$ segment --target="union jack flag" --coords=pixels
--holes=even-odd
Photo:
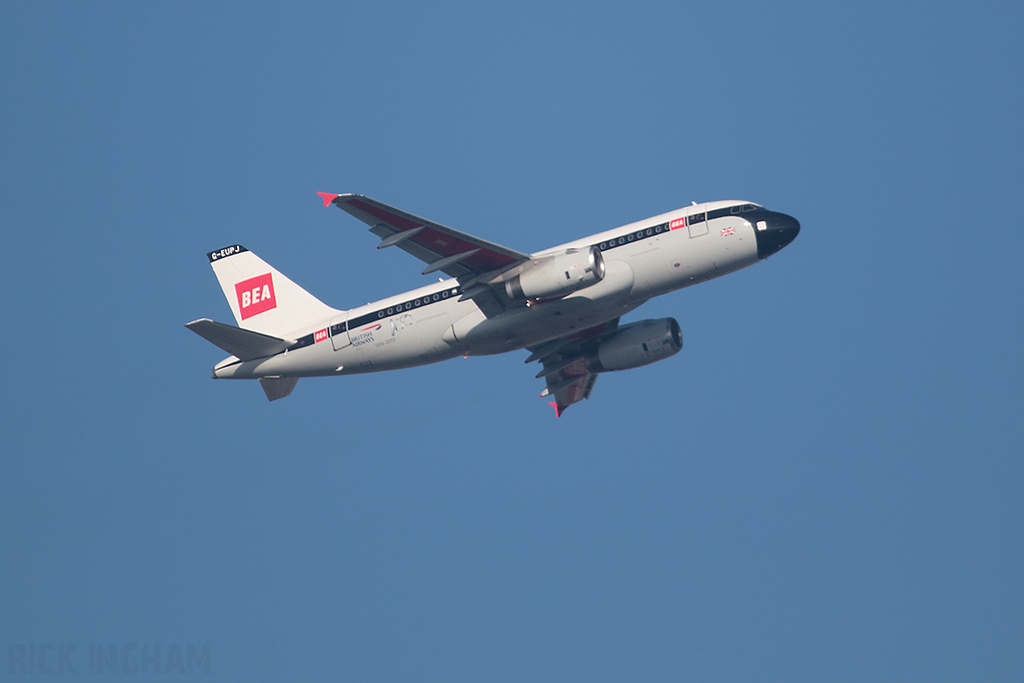
[[[735,232],[735,228],[731,227],[729,227],[721,230],[721,236],[726,236],[733,235]]]

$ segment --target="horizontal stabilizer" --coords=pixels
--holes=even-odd
[[[258,379],[269,401],[277,400],[286,397],[292,392],[298,381],[299,377],[266,377]]]
[[[240,328],[208,319],[200,319],[184,325],[189,329],[220,348],[244,361],[262,357],[274,355],[283,351],[294,342],[249,330]]]

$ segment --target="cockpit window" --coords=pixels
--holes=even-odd
[[[730,207],[730,213],[735,214],[752,211],[757,209],[756,205],[747,203],[749,204],[745,204],[737,205]]]
[[[715,210],[707,213],[707,219],[709,220],[743,212],[747,212],[757,210],[759,207],[753,204],[744,204]]]

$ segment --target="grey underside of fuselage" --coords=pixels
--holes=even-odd
[[[239,378],[270,376],[317,376],[366,373],[429,364],[462,355],[487,355],[529,347],[595,327],[635,309],[650,298],[738,270],[757,261],[756,235],[749,223],[728,222],[736,229],[726,237],[720,233],[730,218],[707,221],[707,232],[692,237],[685,228],[637,240],[605,252],[606,274],[603,281],[558,300],[510,309],[488,319],[472,300],[459,301],[456,295],[438,301],[437,293],[447,293],[458,284],[452,279],[346,312],[349,321],[365,318],[367,313],[377,311],[380,317],[311,345],[266,358],[240,362],[235,359],[220,364],[217,376]],[[410,309],[401,303],[433,297],[435,302]],[[611,231],[563,247],[593,244],[595,239],[607,238]],[[339,320],[321,321],[325,329]]]

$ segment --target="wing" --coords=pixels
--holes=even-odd
[[[547,386],[540,396],[553,396],[555,400],[549,404],[555,408],[556,417],[560,417],[562,413],[568,406],[588,398],[597,379],[597,373],[591,372],[587,364],[586,355],[598,343],[617,329],[619,318],[564,338],[557,339],[540,346],[530,348],[532,353],[526,362],[541,361],[543,367],[536,378],[545,377]]]
[[[319,193],[324,200],[325,206],[333,204],[370,226],[370,231],[383,239],[377,248],[396,246],[428,264],[422,274],[438,271],[457,278],[465,285],[471,280],[476,280],[481,276],[503,270],[530,259],[528,255],[446,227],[358,194],[333,195],[328,193]]]

